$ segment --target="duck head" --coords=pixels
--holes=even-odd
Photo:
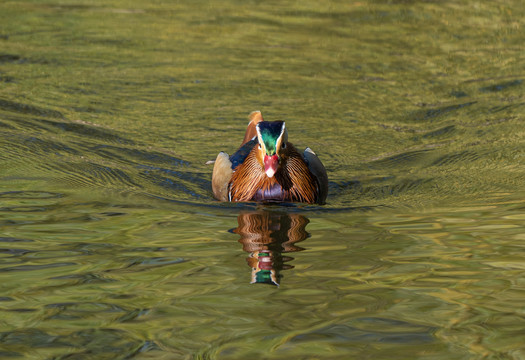
[[[258,123],[256,127],[258,143],[258,152],[257,157],[264,168],[264,171],[269,178],[272,178],[278,170],[283,160],[283,151],[286,147],[288,136],[284,121],[279,121],[269,122],[263,121]]]

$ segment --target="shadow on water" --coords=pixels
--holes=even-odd
[[[238,227],[231,231],[241,236],[239,240],[245,252],[250,253],[246,261],[251,270],[251,283],[263,283],[279,286],[282,276],[281,271],[293,268],[289,263],[294,259],[284,254],[305,250],[296,244],[310,237],[305,228],[309,222],[308,218],[300,214],[277,211],[260,210],[256,211],[242,211],[238,216]]]

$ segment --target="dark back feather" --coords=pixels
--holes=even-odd
[[[232,164],[232,169],[235,170],[239,165],[243,163],[248,155],[254,147],[258,142],[257,139],[252,139],[246,143],[241,146],[234,154],[230,156],[230,160]]]

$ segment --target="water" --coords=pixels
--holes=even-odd
[[[452,1],[279,2],[229,1],[146,2],[113,1],[15,1],[0,5],[0,358],[55,359],[414,359],[525,359],[524,312],[524,143],[523,120],[525,99],[523,31],[525,12],[519,1],[498,2]],[[292,205],[222,204],[211,199],[211,166],[204,164],[222,150],[232,153],[241,141],[249,112],[260,109],[267,120],[286,120],[290,141],[301,148],[309,146],[321,157],[329,173],[329,195],[325,206]]]

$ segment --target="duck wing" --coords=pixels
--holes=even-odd
[[[328,193],[328,179],[326,170],[324,166],[320,160],[314,152],[308,147],[304,150],[303,157],[307,165],[309,170],[316,179],[318,183],[319,188],[318,204],[324,204]]]
[[[252,139],[243,145],[231,156],[224,152],[219,153],[214,163],[214,167],[212,177],[212,189],[215,199],[222,201],[229,201],[229,191],[228,187],[232,177],[233,173],[238,166],[243,163],[250,152],[257,143],[257,139]]]
[[[228,186],[232,176],[233,172],[232,168],[232,164],[227,153],[221,151],[217,156],[214,165],[212,177],[212,190],[215,198],[220,201],[228,201]]]

